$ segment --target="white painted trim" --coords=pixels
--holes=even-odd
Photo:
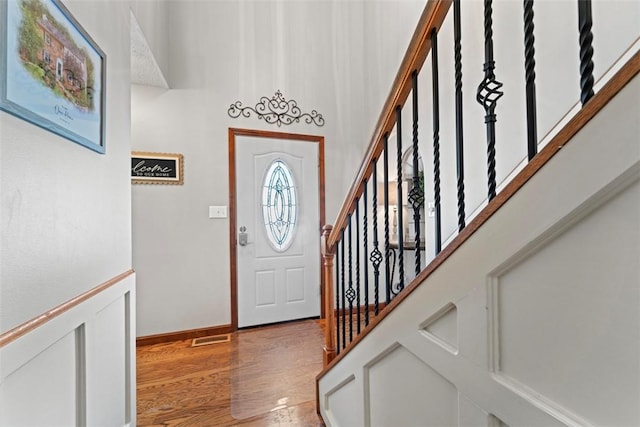
[[[70,410],[75,413],[75,425],[82,426],[100,424],[100,419],[91,418],[97,413],[94,409],[102,406],[105,402],[91,400],[98,390],[100,395],[124,396],[123,408],[108,407],[111,413],[121,417],[124,425],[135,425],[136,416],[135,369],[135,274],[131,274],[118,282],[78,304],[29,332],[8,343],[0,349],[0,425],[22,423],[33,424],[31,417],[34,408],[45,415],[48,402],[21,398],[11,388],[17,381],[9,381],[13,375],[28,378],[34,360],[47,360],[51,349],[56,348],[57,344],[71,335],[73,345],[64,358],[75,367],[75,377],[65,378],[62,382],[50,384],[38,377],[33,387],[47,387],[53,390],[61,389],[76,390],[67,400]],[[95,352],[91,350],[90,343],[111,342],[121,342],[125,354],[107,360],[114,366],[94,363]],[[111,318],[102,318],[111,315],[107,310],[110,306],[116,308],[114,313],[125,312],[124,318],[118,319],[109,332],[110,336],[98,335],[94,333],[96,322],[110,322]],[[121,372],[124,366],[124,390],[111,390],[105,372]],[[118,323],[124,327],[118,329]]]
[[[636,344],[638,340],[637,309],[633,307],[640,283],[596,283],[580,276],[580,239],[572,232],[597,216],[600,226],[594,230],[611,230],[615,224],[631,224],[637,200],[640,177],[639,111],[640,76],[635,76],[627,86],[470,238],[330,370],[318,382],[322,415],[326,392],[351,375],[355,378],[375,360],[385,359],[392,347],[402,346],[455,386],[459,394],[479,408],[475,413],[474,425],[490,425],[493,416],[510,425],[600,425],[614,402],[592,405],[587,397],[604,391],[598,388],[575,390],[551,362],[536,363],[537,354],[531,352],[535,375],[522,377],[523,365],[512,356],[510,360],[520,367],[515,378],[501,360],[501,346],[507,344],[502,327],[510,327],[512,338],[521,331],[528,336],[547,335],[534,329],[543,323],[550,334],[554,327],[573,332],[573,325],[582,327],[581,337],[588,337],[586,319],[606,319],[601,317],[587,317],[590,306],[620,315],[619,308],[625,310],[614,324],[595,323],[601,339],[624,330],[629,339],[618,348],[609,350],[594,342],[597,360],[564,354],[563,365],[574,363],[580,371],[609,381],[606,390],[629,394],[629,399],[615,401],[628,424],[637,424],[637,405],[630,409],[624,402],[637,402],[639,387],[631,381],[612,383],[617,378],[638,378]],[[565,323],[545,324],[546,312],[542,309],[523,324],[500,324],[505,307],[503,281],[525,262],[535,262],[537,255],[547,253],[558,242],[569,249],[554,259],[574,266],[557,276],[571,297],[563,305],[569,314]],[[640,258],[640,232],[639,228],[617,226],[618,236],[628,233],[630,239],[625,247],[600,254],[592,260],[605,277],[635,277],[637,265],[619,265],[612,261],[623,255],[631,260]],[[456,304],[459,352],[455,355],[421,334],[421,326],[450,303]],[[363,388],[351,389],[348,397],[355,411],[367,403],[371,385],[364,374]],[[606,285],[618,291],[610,303],[582,291],[585,282],[592,291]],[[555,348],[571,349],[572,332],[568,340],[556,341],[549,347],[540,347],[540,354],[554,355]],[[403,389],[383,390],[391,399],[415,399],[417,408],[421,399],[405,393]],[[604,234],[598,240],[604,247],[615,248],[618,243]],[[527,272],[519,271],[519,276],[510,278],[510,283],[528,283]],[[525,299],[510,307],[539,307]],[[348,425],[341,419],[325,418],[331,426]],[[603,366],[616,375],[602,377]],[[618,267],[624,267],[626,276],[616,276]],[[533,264],[532,271],[541,271],[545,266]],[[617,202],[618,210],[606,210]],[[375,420],[366,419],[365,425],[373,425]],[[421,419],[420,425],[429,425],[429,420]],[[584,308],[573,300],[588,303]],[[391,401],[387,410],[394,411]]]

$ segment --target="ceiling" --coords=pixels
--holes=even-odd
[[[159,67],[140,27],[133,13],[131,13],[131,23],[130,27],[131,39],[131,83],[134,84],[152,86],[164,88],[169,88],[167,81]]]

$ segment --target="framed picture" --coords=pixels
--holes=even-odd
[[[59,0],[10,0],[0,2],[0,109],[100,153],[105,153],[105,86],[106,56],[102,51]]]
[[[133,184],[166,184],[183,185],[183,155],[174,153],[132,152],[131,165],[131,175]]]

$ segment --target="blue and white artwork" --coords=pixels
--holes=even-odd
[[[2,82],[0,105],[2,109],[100,153],[104,153],[104,55],[61,4],[54,0],[10,0],[6,3],[6,43],[1,54],[3,58],[2,64],[6,71],[6,81]]]

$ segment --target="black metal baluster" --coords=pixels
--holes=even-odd
[[[441,207],[440,184],[440,139],[439,132],[440,128],[439,111],[439,87],[438,64],[437,30],[433,29],[431,33],[432,78],[433,98],[433,102],[432,106],[433,112],[433,134],[434,186],[435,234],[434,238],[435,242],[435,254],[437,255],[441,250]]]
[[[341,278],[342,290],[341,294],[342,306],[341,312],[337,313],[342,316],[342,337],[343,349],[346,348],[346,308],[345,293],[346,293],[345,284],[345,229],[342,229],[341,234],[341,268],[342,276]]]
[[[594,65],[592,60],[593,56],[593,50],[592,17],[592,13],[591,0],[578,0],[579,39],[580,47],[580,83],[581,93],[580,98],[583,106],[594,96],[593,84],[594,86],[594,79],[593,75]]]
[[[413,209],[413,213],[415,237],[415,274],[417,277],[421,270],[421,247],[420,249],[421,237],[420,220],[421,218],[420,211],[424,203],[424,176],[421,183],[418,159],[419,154],[418,149],[418,71],[414,71],[412,75],[412,92],[413,114],[413,156],[412,160],[413,172],[412,188],[408,195],[408,200],[411,204]]]
[[[373,173],[372,177],[373,193],[373,198],[372,202],[373,208],[373,222],[372,226],[373,236],[373,245],[374,247],[369,258],[373,265],[374,271],[374,312],[376,316],[379,314],[379,277],[380,273],[379,268],[382,261],[382,254],[379,249],[378,232],[378,212],[377,184],[378,186],[377,177],[377,159],[374,158],[372,169]]]
[[[533,5],[535,0],[523,0],[524,10],[524,34],[525,56],[526,103],[527,121],[528,156],[529,162],[537,153],[537,115],[535,75],[535,53],[534,16]]]
[[[476,100],[485,108],[485,119],[487,138],[487,161],[488,183],[488,198],[490,202],[496,195],[496,158],[495,145],[496,133],[495,124],[497,120],[495,109],[497,105],[497,101],[504,95],[500,89],[504,85],[495,78],[495,64],[493,52],[493,39],[492,0],[484,0],[484,28],[485,50],[484,77],[477,90]]]
[[[336,354],[340,354],[341,343],[340,340],[340,277],[340,273],[341,271],[338,260],[339,260],[339,245],[340,244],[336,243],[336,255],[335,253],[336,260],[335,264],[336,268],[336,282],[335,280],[336,288],[335,296],[336,298],[336,304],[335,308],[336,316]]]
[[[461,42],[461,13],[460,0],[453,0],[454,12],[454,44],[455,66],[455,98],[456,120],[456,159],[457,181],[458,215],[458,221],[459,231],[463,230],[465,226],[464,176],[463,141],[463,104],[462,81]]]
[[[364,299],[365,321],[365,326],[369,325],[369,281],[368,262],[365,261],[368,254],[368,185],[368,181],[365,179],[363,183],[363,208],[364,212],[363,217],[363,237],[364,263],[364,270],[363,274],[364,282]]]
[[[348,216],[348,288],[346,292],[346,296],[349,303],[349,342],[353,341],[353,302],[355,298],[355,292],[353,288],[353,273],[352,250],[352,228],[351,213]]]
[[[388,134],[385,134],[383,140],[383,174],[384,186],[383,190],[384,196],[384,227],[385,249],[385,267],[386,289],[386,304],[389,304],[391,300],[391,271],[389,263],[389,259],[391,255],[389,236],[389,196],[388,187],[389,183],[388,178]]]
[[[358,198],[356,201],[356,299],[357,303],[356,307],[357,333],[359,336],[361,329],[361,306],[360,283],[360,253],[361,255],[360,246],[360,210],[359,208],[360,202]]]
[[[401,106],[396,106],[396,126],[397,148],[397,192],[398,214],[398,262],[399,280],[395,294],[397,294],[404,289],[404,241],[403,212],[402,177],[402,141]]]

